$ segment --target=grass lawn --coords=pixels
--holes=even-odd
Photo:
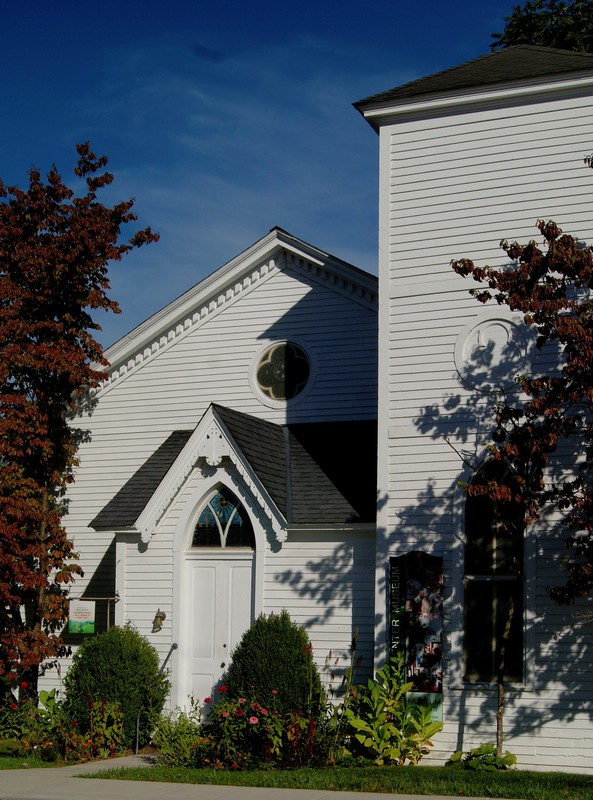
[[[259,770],[236,772],[208,769],[167,768],[155,766],[147,768],[113,768],[86,777],[96,779],[106,778],[128,780],[205,784],[239,785],[260,787],[309,789],[333,791],[356,791],[429,795],[442,795],[454,797],[503,798],[510,800],[589,800],[593,797],[593,776],[519,771],[488,773],[441,767],[363,767],[281,770]]]
[[[54,767],[59,765],[51,763],[45,762],[39,759],[30,757],[4,756],[0,756],[0,770],[15,769],[25,769],[45,767]]]

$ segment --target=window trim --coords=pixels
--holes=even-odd
[[[275,409],[289,409],[301,403],[311,392],[315,384],[317,376],[317,360],[312,347],[298,338],[290,336],[264,340],[252,357],[249,369],[249,383],[254,394],[263,405]],[[309,375],[307,383],[300,392],[290,399],[274,399],[265,394],[260,388],[257,376],[258,366],[264,354],[274,346],[282,343],[291,344],[303,351],[309,361]]]

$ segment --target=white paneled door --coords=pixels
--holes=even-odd
[[[186,603],[182,611],[185,621],[185,653],[186,677],[185,684],[190,695],[200,702],[212,694],[216,685],[229,666],[231,653],[253,620],[253,551],[226,549],[210,556],[203,552],[197,557],[189,557],[186,563]]]

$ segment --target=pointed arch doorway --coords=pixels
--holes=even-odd
[[[227,487],[218,486],[207,495],[198,514],[185,560],[184,590],[185,621],[182,639],[185,644],[185,677],[183,681],[185,693],[182,703],[191,695],[200,702],[211,694],[229,665],[231,653],[254,618],[254,585],[255,537],[252,522],[243,504]]]

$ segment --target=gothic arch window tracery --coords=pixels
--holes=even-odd
[[[209,496],[201,511],[194,529],[192,540],[192,547],[224,548],[241,547],[255,549],[255,537],[252,523],[244,506],[238,498],[225,486],[221,486]]]

